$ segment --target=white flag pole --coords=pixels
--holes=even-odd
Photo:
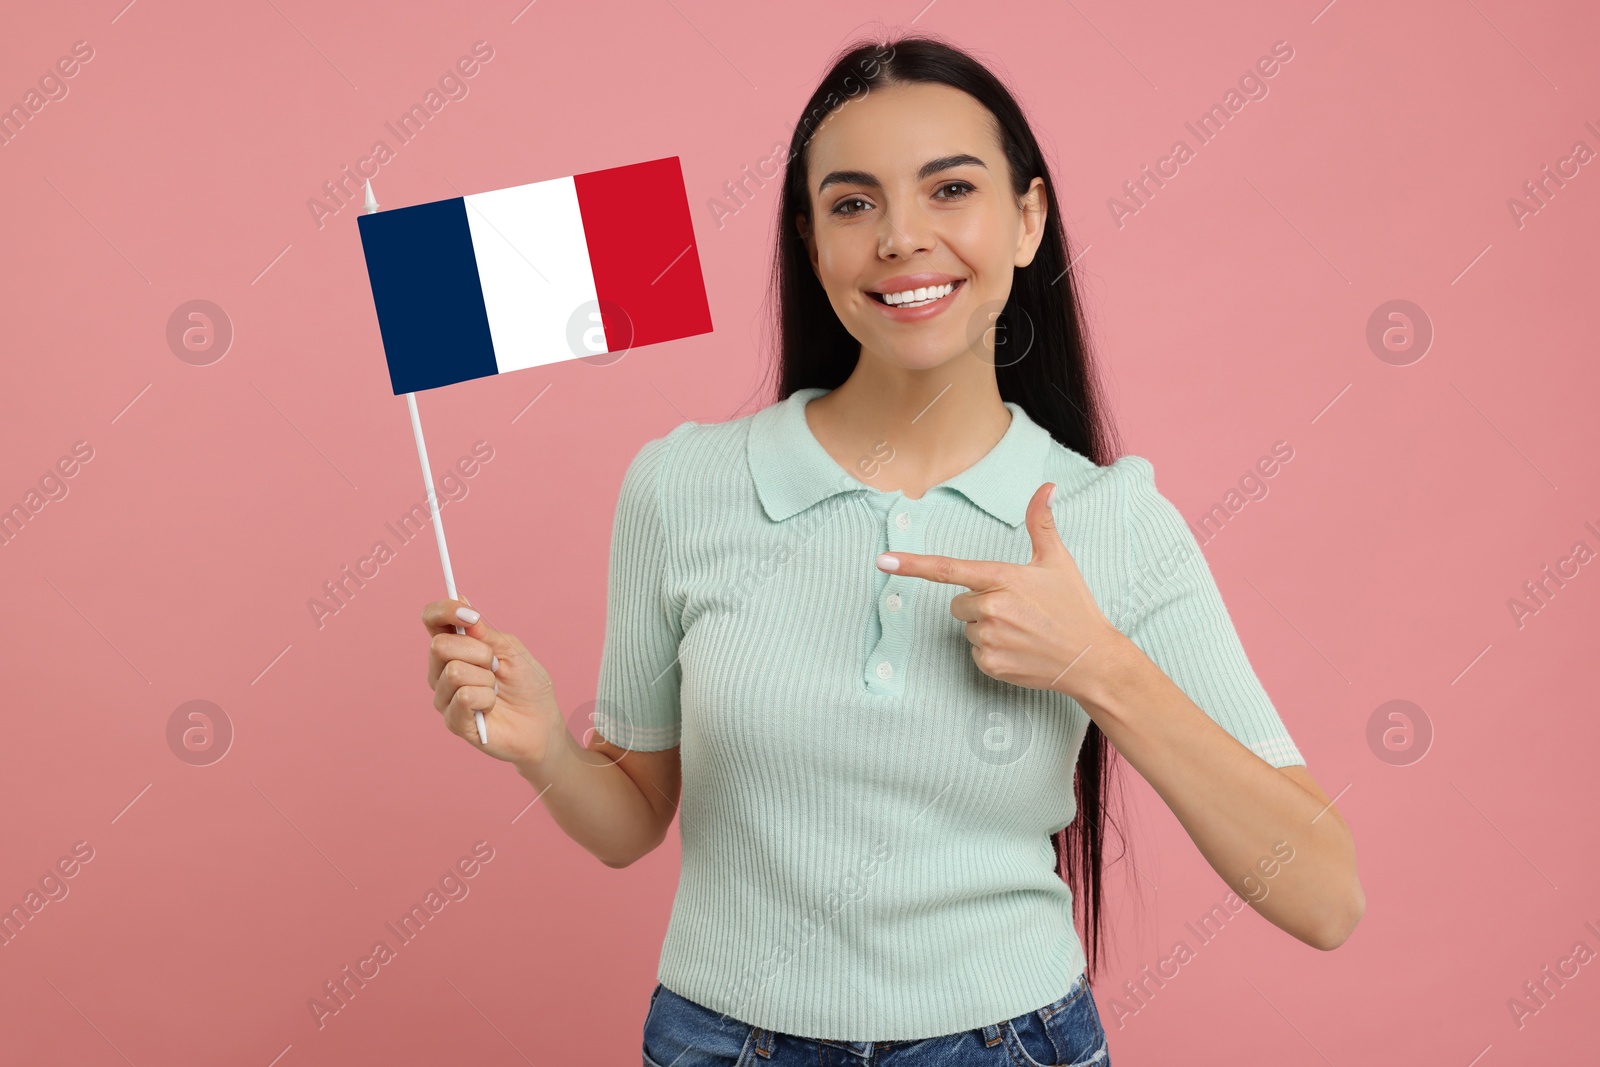
[[[437,543],[449,599],[457,599],[457,593],[433,480],[414,392],[405,394]],[[482,711],[474,710],[474,718],[480,742],[486,745],[488,741],[487,727]],[[370,214],[379,210],[368,179],[365,185],[364,213]],[[464,627],[456,625],[456,633],[465,633]]]

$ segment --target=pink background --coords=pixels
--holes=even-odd
[[[0,954],[0,1060],[78,1064],[633,1063],[677,874],[677,837],[628,870],[608,870],[558,830],[520,777],[445,732],[426,689],[421,605],[444,594],[432,536],[410,543],[319,629],[306,605],[422,495],[403,399],[390,394],[352,206],[316,225],[306,202],[350,165],[477,40],[495,55],[373,181],[386,209],[669,155],[681,156],[716,332],[641,350],[606,368],[573,361],[420,395],[436,469],[488,440],[495,453],[444,513],[460,589],[549,666],[566,709],[592,699],[601,643],[608,539],[620,476],[640,444],[685,420],[721,421],[767,404],[762,316],[775,186],[719,226],[708,203],[786,136],[829,54],[864,31],[926,29],[977,51],[1013,83],[1051,155],[1119,425],[1183,514],[1196,520],[1282,439],[1295,455],[1205,549],[1259,675],[1356,836],[1368,912],[1343,948],[1320,954],[1245,911],[1120,1027],[1121,988],[1228,892],[1154,793],[1132,774],[1137,876],[1115,867],[1115,957],[1095,993],[1117,1063],[1566,1063],[1593,1046],[1600,964],[1589,963],[1519,1028],[1506,1002],[1582,942],[1600,952],[1600,855],[1595,848],[1598,565],[1590,563],[1519,629],[1506,602],[1600,525],[1593,326],[1600,163],[1591,162],[1520,228],[1506,204],[1579,141],[1600,149],[1599,8],[1571,3],[1120,4],[761,5],[712,2],[326,5],[298,0],[239,5],[116,1],[21,6],[0,34],[0,104],[16,102],[80,39],[95,55],[0,153],[5,219],[0,505],[16,504],[81,439],[94,455],[0,555],[8,729],[0,758],[0,905],[16,904],[80,840],[95,856]],[[479,840],[495,850],[469,888],[320,1030],[306,1005]],[[1165,189],[1119,228],[1106,204],[1281,39],[1295,55]],[[237,734],[221,762],[192,767],[168,748],[167,720],[190,699],[218,704]],[[236,334],[223,359],[196,367],[168,348],[167,318],[193,298],[220,304]],[[1367,346],[1368,317],[1395,298],[1419,304],[1436,333],[1423,359],[1396,367]],[[1415,702],[1435,733],[1424,759],[1387,763],[1366,739],[1374,709],[1394,698]]]

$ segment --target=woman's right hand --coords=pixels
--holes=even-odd
[[[434,692],[434,707],[442,713],[447,729],[493,757],[521,766],[540,762],[567,727],[554,698],[553,684],[547,672],[529,653],[520,638],[489,626],[464,600],[443,600],[427,603],[421,618],[430,635],[427,682]],[[489,743],[480,743],[473,710],[483,710]],[[457,624],[465,628],[465,633],[456,633]],[[456,615],[464,607],[466,618]]]

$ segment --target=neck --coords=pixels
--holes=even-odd
[[[892,366],[863,352],[852,374],[842,385],[806,405],[806,417],[815,437],[842,467],[868,486],[887,492],[900,491],[913,498],[977,463],[1001,440],[1013,418],[1001,399],[993,366],[969,355],[961,355],[942,366],[922,371]]]

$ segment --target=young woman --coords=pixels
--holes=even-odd
[[[781,330],[778,400],[752,415],[716,424],[685,423],[642,446],[624,477],[613,533],[607,621],[591,745],[570,736],[546,674],[520,641],[457,600],[428,604],[429,680],[448,729],[477,747],[472,709],[486,710],[490,755],[516,764],[561,828],[609,866],[624,867],[657,846],[679,816],[683,866],[642,1042],[646,1067],[766,1064],[1109,1064],[1105,1033],[1088,987],[1100,937],[1102,852],[1115,753],[1153,785],[1221,877],[1274,925],[1322,950],[1342,944],[1364,911],[1349,829],[1313,778],[1252,670],[1194,537],[1140,456],[1115,457],[1094,382],[1050,172],[1017,103],[992,73],[964,53],[926,37],[847,51],[809,101],[792,136],[781,196],[775,281]]]

